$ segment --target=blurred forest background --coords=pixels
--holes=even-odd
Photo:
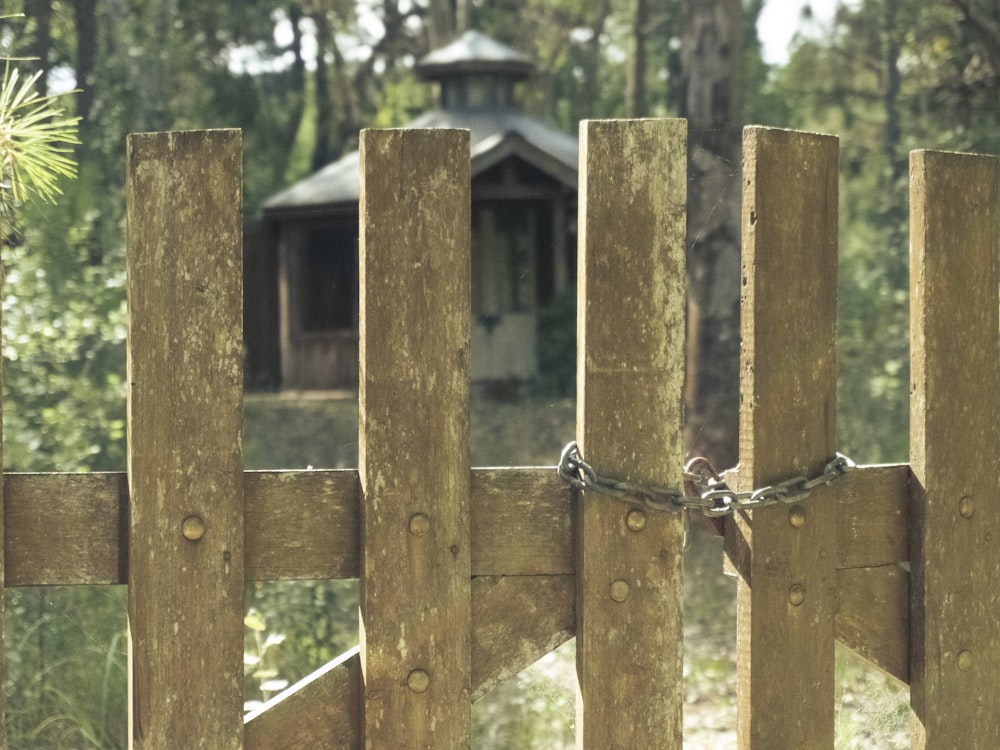
[[[127,132],[239,126],[245,135],[245,215],[252,220],[262,199],[356,146],[359,128],[401,125],[432,104],[432,91],[412,75],[414,60],[471,27],[522,51],[538,63],[539,74],[520,91],[526,109],[571,133],[584,117],[681,116],[690,119],[689,260],[697,357],[691,367],[689,445],[725,467],[736,461],[740,159],[741,127],[746,123],[822,131],[841,136],[840,343],[840,449],[862,463],[907,460],[908,365],[907,152],[915,147],[1000,153],[1000,4],[993,0],[852,0],[821,24],[805,0],[175,0],[26,0],[6,2],[0,29],[0,50],[27,73],[40,68],[47,91],[79,89],[65,104],[81,118],[78,180],[64,183],[59,205],[26,204],[3,249],[4,460],[11,471],[123,470],[124,466],[124,142]],[[114,588],[9,590],[8,721],[12,748],[125,748],[124,592]],[[263,697],[314,668],[356,637],[356,599],[349,585],[321,582],[250,590],[247,623],[248,697]],[[572,405],[551,395],[536,412],[569,414],[548,430],[475,411],[483,446],[503,445],[497,431],[520,429],[537,436],[538,456],[482,454],[481,462],[552,462],[572,431]],[[477,715],[478,747],[559,747],[546,728],[555,715],[550,695],[506,699],[543,703],[530,720],[510,729],[511,702]],[[273,431],[299,418],[250,399],[246,421],[248,468],[278,468],[276,448],[257,436]],[[797,17],[800,30],[779,62],[764,62],[758,22],[766,1]],[[293,453],[283,465],[333,465],[330,455],[309,461]],[[329,420],[352,418],[330,405]]]

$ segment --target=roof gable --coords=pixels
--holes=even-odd
[[[578,152],[578,139],[524,115],[506,112],[496,118],[480,111],[463,113],[434,111],[422,116],[406,126],[436,128],[456,127],[470,130],[472,169],[473,178],[508,157],[517,156],[572,190],[577,190]],[[267,199],[262,206],[265,217],[293,214],[299,215],[323,211],[354,210],[359,199],[360,152],[354,151]]]

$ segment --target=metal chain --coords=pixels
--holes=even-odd
[[[851,459],[839,453],[825,466],[823,473],[811,478],[797,476],[776,484],[749,491],[737,492],[727,487],[722,476],[706,458],[699,457],[690,460],[685,467],[684,478],[686,491],[678,489],[657,487],[622,481],[600,475],[583,458],[575,440],[563,449],[557,469],[560,477],[574,488],[602,493],[656,510],[670,511],[699,510],[707,517],[721,517],[738,511],[749,510],[776,504],[792,504],[803,501],[815,487],[829,484],[857,466]]]

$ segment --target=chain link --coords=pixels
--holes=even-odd
[[[857,466],[851,459],[839,453],[825,466],[823,473],[811,478],[797,476],[775,484],[749,491],[737,492],[727,487],[723,477],[706,458],[699,457],[690,460],[685,468],[684,476],[685,490],[658,487],[622,481],[600,475],[583,458],[575,440],[563,449],[557,469],[560,477],[574,488],[602,493],[656,510],[670,511],[699,510],[707,517],[720,517],[744,510],[751,510],[775,504],[793,504],[802,501],[817,487],[829,484]]]

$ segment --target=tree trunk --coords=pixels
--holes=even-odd
[[[687,450],[711,458],[721,469],[736,463],[738,452],[738,401],[740,261],[740,161],[742,116],[741,77],[743,18],[740,0],[686,0],[682,55],[681,115],[689,120],[688,260],[691,288],[688,322]]]
[[[289,96],[287,100],[290,111],[284,131],[280,136],[284,144],[282,153],[291,154],[304,109],[306,80],[305,71],[305,63],[302,53],[302,44],[303,36],[300,26],[304,14],[300,3],[291,3],[287,10],[292,30],[291,50],[293,54],[293,60],[289,73]]]
[[[96,10],[97,0],[75,0],[74,5],[74,12],[77,37],[76,66],[75,70],[77,85],[80,90],[76,97],[77,114],[81,119],[81,140],[86,141],[90,126],[90,117],[95,98],[93,91],[93,75],[97,61],[97,48],[98,44]]]
[[[890,167],[890,174],[894,186],[907,172],[907,162],[898,153],[901,140],[901,125],[898,101],[900,92],[901,78],[898,64],[900,53],[899,36],[902,32],[896,28],[897,16],[897,0],[884,0],[883,11],[883,36],[885,75],[884,102],[886,118],[884,148]]]
[[[35,21],[36,30],[29,54],[38,59],[37,66],[42,72],[37,84],[37,89],[40,95],[44,97],[48,94],[48,75],[51,65],[49,57],[52,43],[51,25],[52,21],[52,0],[26,0],[25,5],[25,15]]]
[[[584,64],[585,80],[584,85],[585,97],[579,108],[580,115],[575,119],[583,119],[596,116],[592,109],[600,100],[600,84],[601,40],[607,20],[611,13],[610,0],[602,0],[599,4],[590,26],[591,37],[587,44],[587,53]]]
[[[429,48],[433,50],[445,45],[454,37],[456,26],[454,19],[455,14],[453,10],[451,0],[429,0],[427,19],[427,31]]]
[[[316,28],[317,46],[321,53],[317,55],[314,85],[316,112],[316,138],[311,159],[311,167],[314,172],[332,161],[335,155],[333,148],[334,128],[333,122],[334,118],[327,63],[322,53],[332,45],[332,30],[326,13],[321,11],[312,15]]]
[[[632,32],[633,52],[628,71],[628,76],[626,88],[626,102],[629,116],[633,118],[639,118],[647,116],[646,97],[646,71],[647,65],[646,42],[646,29],[648,22],[648,0],[633,0]]]

